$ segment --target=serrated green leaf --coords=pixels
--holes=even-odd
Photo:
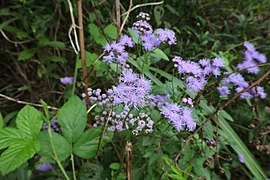
[[[90,23],[88,26],[89,33],[93,36],[100,36],[100,33],[99,28],[95,25],[96,24]]]
[[[105,34],[109,36],[109,37],[113,39],[117,39],[117,28],[112,24],[110,24],[106,26],[104,30]]]
[[[36,49],[34,48],[30,49],[28,49],[20,52],[18,58],[18,60],[24,60],[22,61],[29,59],[36,53]]]
[[[42,126],[42,123],[41,114],[39,111],[32,107],[28,105],[26,105],[23,109],[19,111],[16,121],[16,124],[17,128],[21,130],[27,138],[28,137],[35,138],[38,134],[39,133]]]
[[[29,159],[33,157],[35,153],[39,151],[40,147],[40,143],[37,141],[29,140],[25,140],[23,141],[19,141],[15,143],[2,153],[0,159],[0,170],[2,174],[3,175],[4,175],[14,170],[25,162]]]
[[[86,126],[87,118],[86,106],[85,105],[77,96],[73,96],[64,105],[59,111],[57,115],[62,132],[65,138],[71,143],[73,143],[77,141],[81,137]]]
[[[52,131],[52,135],[53,143],[55,148],[56,154],[59,160],[62,161],[66,159],[71,153],[71,146],[65,138],[57,133],[53,132]],[[39,152],[39,153],[42,157],[42,158],[46,159],[47,162],[53,162],[55,161],[53,152],[51,144],[50,139],[48,132],[41,132],[38,138],[41,143],[41,148]]]
[[[12,145],[13,144],[15,144],[20,141],[24,140],[23,134],[22,134],[20,130],[13,128],[8,127],[6,128],[0,129],[0,149],[3,149],[8,147]]]
[[[74,145],[73,148],[73,152],[78,156],[82,158],[88,159],[93,157],[96,155],[98,148],[99,141],[102,134],[102,128],[100,127],[96,128],[91,128],[91,129],[86,131],[81,137]],[[103,145],[109,142],[109,138],[108,135],[105,134],[102,141],[102,145]]]
[[[98,27],[99,26],[94,25],[96,24],[90,23],[88,26],[88,28],[89,32],[94,39],[96,43],[101,44],[99,45],[104,45],[106,43],[106,39],[100,31]]]

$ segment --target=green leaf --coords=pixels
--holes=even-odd
[[[49,118],[49,110],[48,110],[48,106],[47,103],[41,99],[40,101],[43,107],[44,113],[46,118],[46,120],[45,120],[46,122],[48,121]],[[47,120],[47,121],[46,121]]]
[[[24,140],[23,137],[23,135],[20,130],[13,128],[8,127],[6,128],[0,129],[0,149],[3,149],[8,147],[12,145],[13,144],[15,144],[20,141]]]
[[[19,55],[18,60],[24,60],[22,61],[29,59],[36,53],[36,49],[34,48],[30,49],[28,49],[20,52]]]
[[[106,26],[104,30],[105,34],[109,36],[109,37],[113,39],[117,39],[117,28],[112,24],[110,24]]]
[[[73,148],[73,152],[78,156],[82,158],[89,159],[95,156],[97,152],[98,148],[99,141],[102,134],[102,128],[100,127],[96,128],[91,128],[91,129],[86,131],[78,141],[74,144]],[[102,145],[103,145],[109,142],[109,138],[108,135],[104,134],[102,141]]]
[[[58,41],[50,41],[48,42],[44,45],[56,48],[65,48],[65,43]]]
[[[47,59],[45,60],[52,62],[62,62],[63,63],[68,61],[63,57],[59,56],[49,56],[45,58]]]
[[[255,158],[246,146],[241,139],[228,123],[222,116],[220,117],[219,118],[219,125],[223,131],[224,132],[223,136],[224,136],[232,142],[231,145],[231,147],[235,150],[237,154],[242,154],[244,157],[244,162],[245,164],[253,175],[254,175],[255,179],[267,179],[267,177],[263,171],[261,167],[258,163]]]
[[[226,111],[222,110],[221,109],[220,114],[221,116],[228,120],[233,122],[234,120],[233,119]]]
[[[112,165],[111,163],[109,167],[114,170],[116,170],[120,169],[120,164],[118,163],[112,163]]]
[[[154,109],[152,109],[151,112],[151,119],[152,119],[156,122],[157,122],[161,119],[161,115],[159,111]]]
[[[5,123],[4,122],[3,116],[2,115],[0,111],[0,129],[3,128]]]
[[[16,121],[16,124],[17,128],[21,130],[27,138],[28,137],[35,138],[38,134],[39,133],[42,126],[41,114],[39,111],[32,107],[28,105],[26,105],[18,114]]]
[[[163,59],[167,61],[169,61],[169,59],[167,55],[160,49],[159,48],[155,48],[152,52],[152,54],[151,55],[158,58]]]
[[[138,34],[135,33],[134,30],[133,30],[130,28],[128,28],[128,31],[131,36],[133,41],[137,44],[140,42],[140,38],[139,38]]]
[[[96,43],[97,43],[101,45],[105,45],[106,41],[107,43],[106,39],[100,31],[98,27],[99,26],[94,25],[96,24],[90,23],[88,26],[88,28],[89,32],[94,39]]]
[[[177,174],[166,174],[167,176],[173,179],[180,180],[186,180],[184,177]]]
[[[39,151],[40,147],[40,143],[37,141],[33,141],[26,140],[22,141],[19,141],[15,143],[2,153],[1,157],[0,158],[0,170],[2,174],[3,175],[4,175],[14,170],[25,162],[29,159],[33,157],[36,152]]]
[[[89,66],[92,65],[95,61],[97,58],[98,57],[96,53],[91,53],[87,51],[86,52],[86,61],[87,67],[91,67]],[[78,70],[80,68],[82,68],[82,64],[81,59],[78,59],[77,62],[77,66]]]
[[[62,132],[65,138],[71,143],[73,143],[80,139],[86,126],[87,118],[86,106],[85,105],[77,96],[74,96],[70,98],[68,102],[64,104],[64,105],[59,111],[57,115]]]
[[[57,156],[60,161],[61,161],[65,160],[70,154],[71,152],[71,146],[65,138],[57,133],[53,132],[52,133],[52,138],[56,153]],[[41,132],[38,138],[41,143],[41,148],[39,152],[39,154],[43,156],[43,158],[45,158],[47,162],[54,162],[54,155],[51,144],[50,139],[48,132]]]

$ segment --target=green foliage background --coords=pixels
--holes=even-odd
[[[30,0],[14,0],[8,1],[2,0],[0,12],[0,27],[1,33],[0,46],[0,93],[24,101],[36,103],[41,99],[53,106],[60,107],[73,92],[80,94],[82,75],[80,61],[71,47],[68,34],[71,23],[68,5],[65,0],[44,1]],[[252,42],[259,51],[264,53],[270,58],[270,1],[266,0],[255,1],[251,0],[228,1],[218,0],[189,0],[185,1],[169,0],[158,6],[148,6],[134,10],[127,22],[125,31],[128,32],[127,27],[131,27],[139,11],[148,12],[151,16],[151,23],[156,27],[169,28],[175,31],[179,44],[164,50],[170,60],[176,54],[186,59],[196,60],[200,58],[218,55],[224,58],[231,67],[242,60],[242,45],[245,40]],[[114,1],[85,0],[83,5],[84,9],[84,25],[87,62],[91,79],[90,88],[101,87],[105,89],[113,84],[112,77],[104,77],[109,67],[101,62],[93,62],[102,52],[102,46],[116,38],[116,29],[111,22],[115,22],[114,9]],[[269,136],[261,136],[260,133],[270,124],[269,115],[269,98],[254,103],[243,101],[237,102],[225,110],[234,118],[234,122],[229,123],[245,143],[265,171],[270,169],[269,154],[257,150],[255,142],[259,140],[262,144],[270,144]],[[22,105],[0,98],[0,117],[2,124],[17,128],[10,129],[10,133],[28,128],[30,124],[21,124],[19,118],[15,121],[16,116]],[[243,167],[234,164],[230,170],[235,177],[250,176],[250,172]],[[77,81],[73,87],[65,87],[59,83],[59,78],[66,76],[77,76]],[[138,158],[146,159],[150,158],[148,166],[160,161],[156,155],[150,157],[149,153],[154,149],[142,149],[135,150],[146,156]],[[102,171],[102,166],[89,162],[81,168],[83,178],[84,171],[96,169],[97,173]],[[171,74],[173,63],[162,61],[154,65]],[[35,137],[39,132],[41,125],[37,123],[37,127],[33,127],[30,134],[21,133],[28,137]],[[75,139],[79,136],[92,139],[88,132],[82,132],[83,126],[77,128],[81,134],[74,133]],[[127,1],[121,1],[122,12],[126,11],[129,5]],[[38,151],[40,144],[36,145],[26,159],[32,157],[34,153]],[[175,153],[180,149],[175,145],[169,145],[173,149],[163,149]],[[113,172],[121,177],[121,169],[111,166]],[[266,92],[270,95],[269,80],[261,84],[266,86]],[[19,168],[16,173],[23,173],[26,177],[28,172],[23,168]],[[105,158],[101,160],[105,165],[115,160]],[[5,145],[0,144],[3,149],[8,147],[7,151],[14,146],[9,144]],[[153,168],[148,168],[147,171],[149,176],[155,173]],[[142,0],[133,2],[133,4],[146,3],[151,1]],[[234,159],[238,158],[233,154],[232,149],[228,149],[224,154],[230,152]],[[138,142],[144,148],[149,140]],[[218,98],[211,94],[206,97],[207,100]],[[76,153],[81,158],[90,158],[82,153]],[[154,137],[150,137],[152,143],[157,144]],[[66,137],[69,142],[76,142],[70,137]],[[61,112],[59,112],[60,125],[66,126],[61,123]],[[24,141],[18,145],[27,146]],[[255,124],[255,128],[250,128],[250,124]],[[34,138],[28,143],[36,143]],[[75,144],[74,151],[80,147]],[[168,166],[170,160],[165,158]],[[163,152],[156,149],[157,154]],[[38,138],[47,138],[45,135]],[[200,147],[204,147],[202,141]],[[156,167],[158,171],[162,167]],[[72,1],[74,5],[77,1]],[[111,149],[106,149],[105,153]],[[142,164],[134,165],[138,167]]]

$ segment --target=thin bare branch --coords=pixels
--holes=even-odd
[[[10,101],[17,102],[15,103],[21,104],[30,105],[38,107],[43,107],[43,105],[41,104],[34,103],[23,101],[18,100],[10,97],[3,94],[0,94],[0,97],[4,98]],[[52,106],[48,106],[48,109],[58,110],[58,108]]]
[[[80,50],[79,41],[78,43],[78,38],[76,30],[77,27],[78,29],[78,27],[75,22],[73,12],[72,2],[71,4],[70,0],[67,0],[69,7],[70,15],[72,24],[71,25],[69,29],[69,33],[68,34],[70,41],[71,44],[73,48],[75,53],[76,53],[77,55]],[[73,32],[75,41],[75,45],[72,38],[72,33]]]

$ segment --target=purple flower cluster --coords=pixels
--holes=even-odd
[[[106,120],[107,120],[111,123],[110,124],[108,128],[109,131],[120,131],[127,130],[131,129],[133,134],[136,135],[143,132],[146,133],[150,133],[153,131],[153,127],[154,121],[150,118],[148,114],[142,113],[137,114],[139,115],[135,115],[131,113],[129,108],[125,107],[120,113],[113,111],[110,115],[108,111],[103,111],[101,116],[95,116],[96,124],[95,122],[94,127],[98,126],[99,125],[103,126],[104,125]]]
[[[152,27],[147,21],[151,20],[149,14],[141,12],[137,17],[139,20],[134,23],[132,27],[132,28],[139,36],[142,42],[143,46],[145,50],[149,51],[153,50],[153,48],[157,47],[162,43],[166,43],[169,45],[176,44],[176,39],[175,34],[172,30],[166,29],[157,29],[154,33]]]
[[[109,107],[110,105],[110,100],[107,95],[106,93],[101,93],[101,89],[99,89],[93,90],[92,88],[88,88],[88,94],[91,104],[95,104],[95,103],[99,106]],[[82,95],[83,99],[85,96],[84,92]]]
[[[260,70],[258,66],[257,67],[257,63],[266,63],[267,60],[265,55],[260,53],[257,51],[252,43],[246,41],[245,43],[244,41],[244,46],[246,47],[246,51],[244,53],[244,61],[236,66],[237,68],[241,70],[242,69],[246,69],[246,72],[252,74],[257,74],[259,71]]]
[[[64,78],[60,78],[60,82],[65,85],[72,84],[73,83],[74,77],[62,77]]]
[[[231,74],[222,81],[223,85],[217,88],[220,95],[229,95],[231,92],[229,88],[230,87],[235,87],[235,92],[238,93],[242,91],[250,85],[248,83],[241,74],[237,73],[232,73],[234,74]],[[254,97],[259,97],[262,99],[266,98],[266,93],[264,92],[264,88],[260,86],[257,86],[248,91],[245,92],[240,95],[240,98],[246,98],[250,99]]]
[[[191,131],[195,129],[196,125],[196,123],[193,118],[192,115],[192,111],[190,108],[186,107],[181,107],[178,105],[174,103],[166,103],[166,105],[162,107],[161,112],[162,115],[169,120],[169,121],[178,131],[187,130]]]
[[[134,43],[131,38],[126,35],[123,35],[119,41],[119,42],[114,41],[110,44],[107,43],[104,47],[104,52],[108,55],[103,56],[103,61],[108,63],[110,64],[114,62],[116,62],[122,65],[124,65],[126,62],[127,57],[128,59],[128,54],[125,50],[125,46],[129,47],[133,47],[134,45]]]
[[[184,103],[192,107],[193,107],[193,100],[190,98],[183,98],[182,101]]]
[[[51,123],[51,130],[56,132],[60,132],[60,126],[58,122],[58,119],[54,119]],[[44,123],[42,129],[44,130],[48,130],[48,124],[46,123]]]
[[[147,97],[149,97],[150,103],[150,107],[155,107],[160,108],[165,105],[166,100],[171,97],[170,96],[169,94],[151,94]]]
[[[43,172],[48,171],[54,168],[53,167],[50,163],[43,163],[39,165],[37,169],[41,171],[45,171]]]
[[[131,108],[132,107],[138,109],[139,107],[143,107],[146,106],[149,93],[151,89],[151,82],[148,80],[143,77],[145,76],[141,76],[135,73],[130,69],[125,69],[122,71],[122,75],[119,79],[120,83],[116,86],[113,86],[112,89],[108,89],[108,95],[112,100],[114,105],[117,105],[122,104],[126,106]]]
[[[178,69],[178,73],[185,76],[185,82],[188,90],[192,90],[196,92],[203,90],[207,82],[207,80],[206,80],[208,76],[213,75],[216,77],[221,75],[220,68],[224,67],[225,65],[224,60],[220,58],[215,58],[211,61],[210,59],[201,59],[198,63],[187,60],[187,61],[184,60],[180,57],[177,56],[173,58],[173,62],[177,63],[173,66]]]

